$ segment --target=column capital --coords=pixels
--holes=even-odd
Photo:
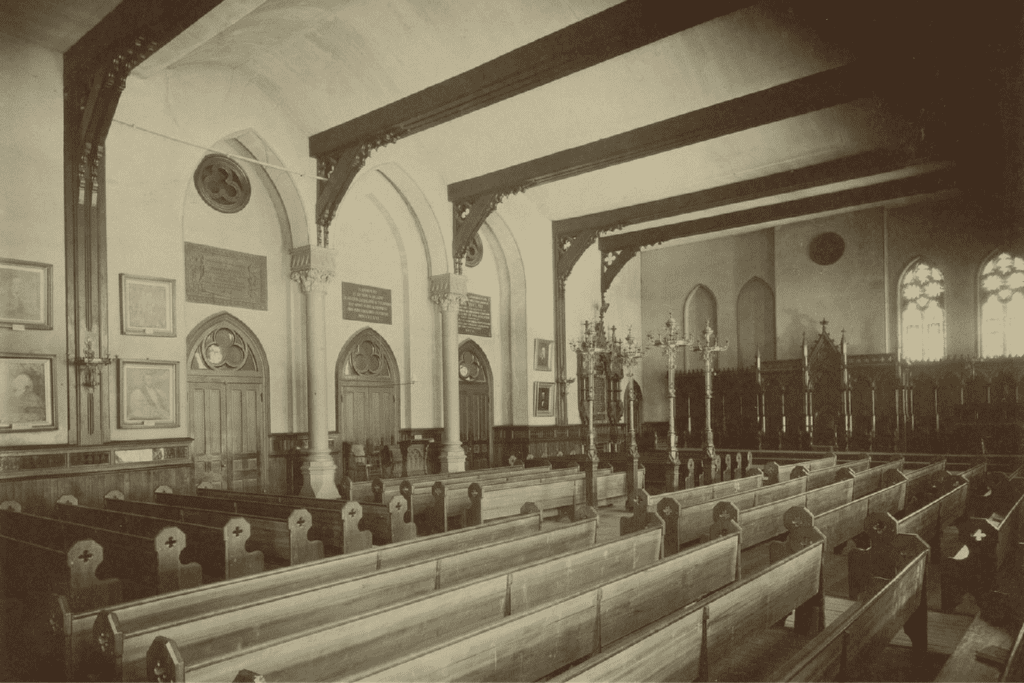
[[[294,248],[291,252],[291,279],[299,283],[304,293],[308,293],[314,290],[325,290],[336,273],[335,262],[335,251],[329,248],[312,245]]]
[[[452,273],[445,273],[430,277],[430,290],[429,294],[430,300],[434,303],[443,311],[448,311],[454,302],[456,307],[467,299],[468,281],[465,276]]]

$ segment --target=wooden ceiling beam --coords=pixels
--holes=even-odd
[[[695,0],[684,4],[668,3],[663,0],[628,0],[507,53],[470,70],[344,123],[311,136],[309,140],[310,157],[332,156],[340,150],[369,143],[387,134],[402,137],[444,123],[629,52],[748,5],[751,1],[725,0]]]
[[[552,221],[552,230],[555,237],[593,231],[598,233],[621,229],[631,225],[714,208],[867,177],[908,168],[924,162],[913,159],[912,154],[888,151],[872,151],[760,177],[601,212]]]
[[[600,251],[604,254],[656,245],[671,240],[806,216],[920,195],[927,195],[957,189],[957,176],[954,168],[947,168],[922,175],[763,206],[626,233],[600,237],[598,241]]]
[[[598,170],[819,110],[872,95],[871,70],[863,64],[853,63],[818,73],[570,149],[564,150],[476,177],[452,183],[448,187],[448,199],[454,203],[470,202],[479,195],[520,190]]]

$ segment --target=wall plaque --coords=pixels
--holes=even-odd
[[[467,298],[459,307],[458,324],[458,333],[462,334],[487,337],[491,337],[491,297],[468,293]]]
[[[342,319],[392,325],[392,311],[391,290],[342,281]]]
[[[261,310],[267,310],[267,257],[185,242],[185,277],[186,301]]]

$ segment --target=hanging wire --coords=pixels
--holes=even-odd
[[[216,153],[238,160],[259,165],[302,177],[325,181],[329,179],[315,174],[310,174],[292,170],[287,168],[252,158],[218,150],[184,140],[162,133],[113,118],[113,122],[130,128],[175,142],[206,151]]]

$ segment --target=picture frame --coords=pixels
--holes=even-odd
[[[172,361],[142,361],[121,359],[118,363],[118,424],[121,429],[176,427],[180,425],[179,412],[179,363]]]
[[[538,371],[545,371],[549,372],[553,370],[552,359],[554,341],[550,340],[540,339],[535,339],[535,363],[534,368]]]
[[[52,265],[43,263],[6,259],[0,259],[0,326],[18,330],[52,330]]]
[[[539,417],[544,416],[554,416],[554,407],[553,382],[534,382],[534,415]]]
[[[51,430],[57,429],[55,413],[53,367],[54,355],[0,354],[0,433]]]
[[[128,335],[171,337],[176,336],[175,313],[175,281],[171,279],[155,278],[137,276],[121,273],[120,278],[121,310],[121,334]]]

